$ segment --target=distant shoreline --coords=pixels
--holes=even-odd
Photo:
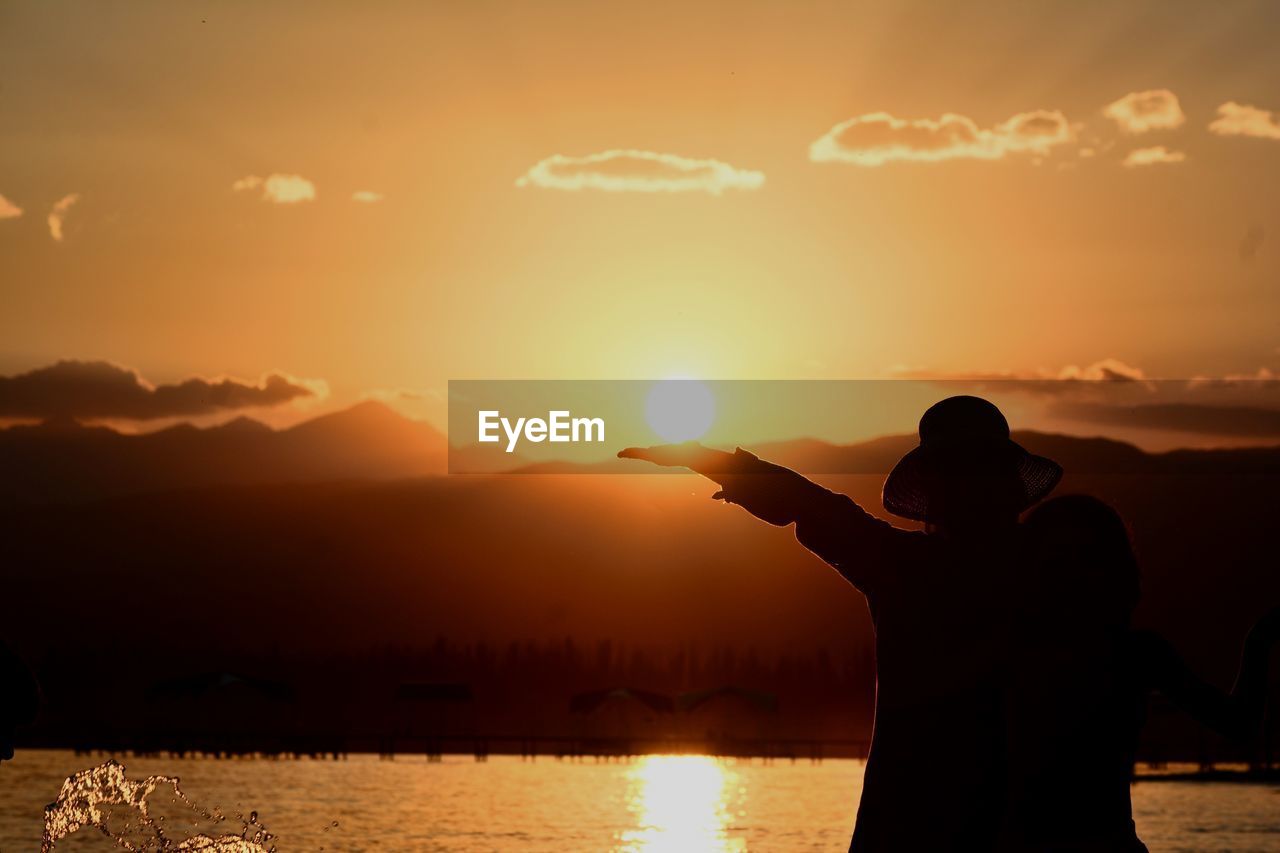
[[[714,741],[687,739],[488,736],[459,735],[440,737],[360,737],[243,739],[215,743],[209,738],[162,746],[78,745],[44,742],[20,746],[18,750],[69,751],[82,756],[183,760],[346,760],[351,756],[370,756],[385,760],[425,758],[429,762],[461,757],[483,762],[491,756],[519,757],[524,760],[546,759],[575,762],[625,761],[652,755],[699,755],[722,759],[795,763],[820,763],[826,760],[866,761],[867,741],[743,740]],[[1232,762],[1202,766],[1194,762],[1138,763],[1132,783],[1179,782],[1250,784],[1280,784],[1280,767],[1261,768]]]

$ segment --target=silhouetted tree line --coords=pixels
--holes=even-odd
[[[384,646],[346,655],[291,654],[287,649],[195,657],[166,650],[164,639],[140,632],[128,659],[104,646],[51,651],[35,665],[47,699],[36,728],[27,736],[30,743],[70,746],[122,745],[168,736],[258,735],[263,736],[486,734],[528,737],[709,735],[863,739],[869,734],[875,666],[870,650],[794,652],[686,644],[666,648],[644,647],[607,639],[586,643],[568,637],[557,641],[460,642],[441,637],[423,647]],[[658,693],[673,699],[672,711],[657,712],[620,694],[590,713],[570,710],[575,695],[616,688]],[[733,688],[687,712],[673,705],[682,695],[717,688]],[[739,693],[774,697],[773,707],[744,700]]]
[[[568,637],[556,641],[464,642],[441,637],[425,646],[381,646],[341,655],[300,654],[278,645],[255,652],[194,654],[138,626],[104,626],[102,644],[55,644],[33,663],[45,697],[36,726],[20,735],[26,745],[130,750],[169,749],[173,743],[201,749],[294,750],[298,742],[324,753],[341,741],[372,750],[387,737],[406,738],[400,749],[429,737],[610,738],[866,741],[871,731],[875,676],[871,648],[797,651],[689,643],[661,648],[605,639],[587,643]],[[1149,761],[1221,761],[1247,758],[1155,699],[1140,756]],[[672,700],[672,710],[659,711],[627,696],[627,690],[659,694]],[[590,713],[570,709],[575,696],[610,690],[607,701],[589,703]],[[681,708],[680,697],[730,687],[692,709]],[[743,696],[771,696],[773,703],[747,701]]]

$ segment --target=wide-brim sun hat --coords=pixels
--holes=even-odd
[[[924,413],[919,424],[920,445],[905,455],[894,467],[885,481],[882,498],[885,509],[894,515],[923,522],[929,517],[930,494],[940,469],[961,463],[970,474],[988,467],[994,475],[1002,471],[1012,475],[1018,482],[1017,511],[1021,512],[1037,503],[1053,490],[1062,477],[1062,468],[1055,461],[1031,453],[1010,438],[1008,423],[997,407],[982,398],[964,395],[941,400]]]

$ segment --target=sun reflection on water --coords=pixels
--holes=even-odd
[[[742,839],[728,837],[733,815],[732,806],[740,794],[738,775],[732,768],[709,756],[656,755],[642,758],[629,772],[629,807],[636,817],[637,827],[622,833],[620,851],[651,853],[674,851],[738,851],[746,849]]]

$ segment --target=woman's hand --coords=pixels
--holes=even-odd
[[[696,442],[688,442],[680,444],[659,445],[650,447],[632,447],[624,449],[617,454],[619,458],[643,460],[664,467],[685,467],[722,485],[728,476],[742,471],[744,460],[742,453],[754,461],[755,457],[742,451],[736,454],[704,447]]]
[[[722,487],[711,498],[739,505],[760,519],[777,526],[784,526],[795,521],[797,509],[803,500],[807,487],[812,488],[812,484],[790,470],[761,460],[753,454],[740,448],[733,453],[706,448],[694,442],[684,444],[664,445],[646,448],[627,448],[617,454],[621,458],[640,459],[666,467],[686,467],[712,480]]]

